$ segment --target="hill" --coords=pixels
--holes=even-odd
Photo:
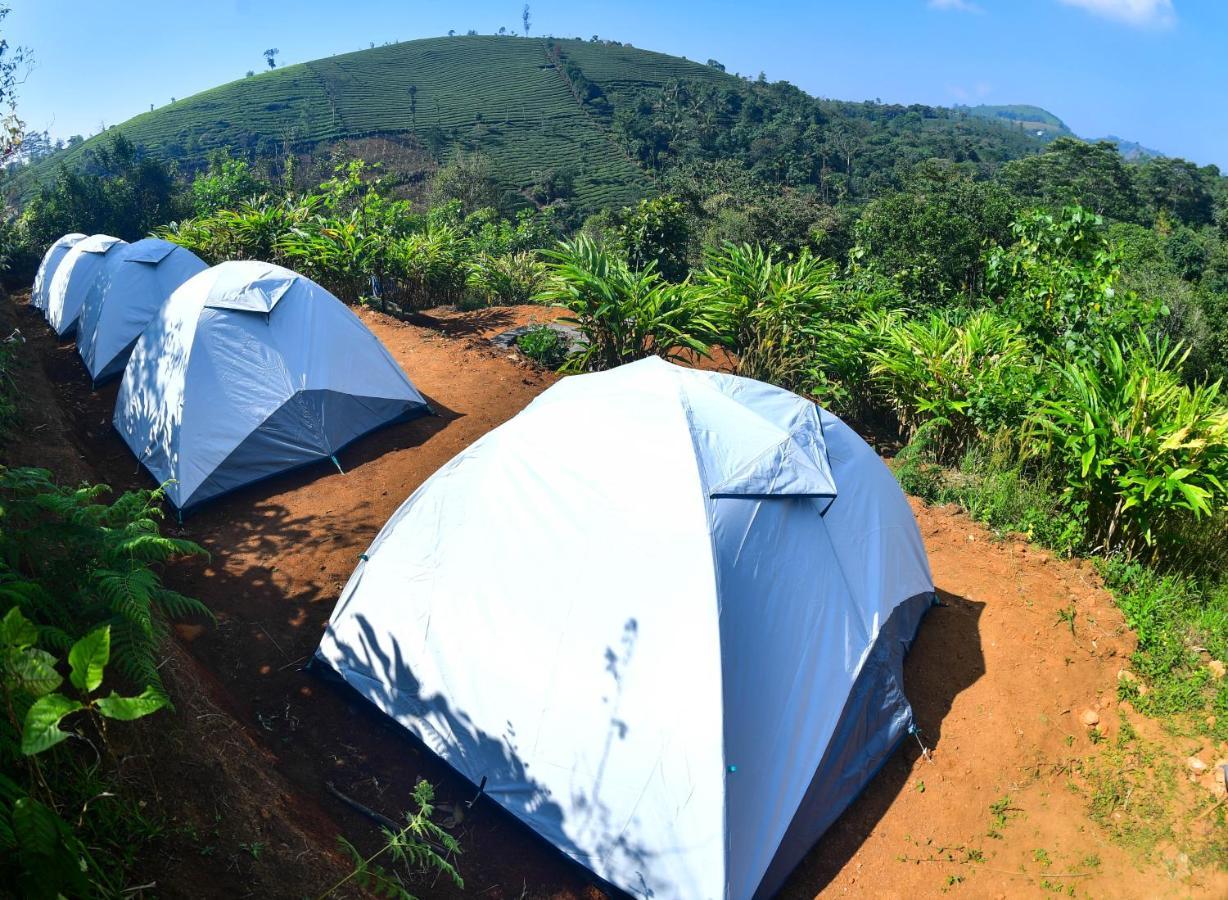
[[[1059,136],[1074,136],[1073,133],[1059,117],[1040,107],[1020,104],[1012,105],[982,105],[975,106],[957,106],[956,108],[970,115],[990,120],[1006,122],[1043,140],[1051,140]]]
[[[497,175],[513,190],[525,190],[541,172],[564,169],[574,176],[576,201],[585,210],[624,205],[652,191],[655,174],[673,160],[735,158],[768,182],[819,186],[828,173],[849,176],[837,196],[865,196],[892,181],[891,169],[932,155],[989,166],[1039,150],[1042,143],[1000,123],[976,120],[944,108],[821,101],[783,82],[754,82],[725,73],[720,64],[704,64],[611,42],[487,36],[460,36],[410,41],[326,58],[249,76],[137,116],[113,128],[150,153],[176,160],[186,172],[200,167],[217,147],[258,158],[311,151],[331,143],[378,136],[412,144],[441,162],[458,150],[478,150],[489,157]],[[16,176],[9,193],[26,197],[62,163],[71,168],[88,166],[89,153],[104,136],[100,135],[36,163]],[[814,159],[802,165],[778,160],[800,146]]]

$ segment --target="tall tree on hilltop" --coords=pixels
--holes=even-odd
[[[522,13],[523,30],[526,38],[530,32],[531,20],[530,6],[526,3],[523,8]]]
[[[266,59],[269,69],[276,69],[276,63],[275,58],[280,52],[278,48],[271,48],[264,51],[263,55]]]

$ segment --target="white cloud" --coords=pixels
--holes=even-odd
[[[932,9],[946,11],[953,11],[978,14],[983,12],[983,9],[978,5],[970,0],[927,0],[927,6]]]
[[[1169,27],[1176,23],[1176,15],[1172,0],[1058,0],[1063,4],[1083,9],[1097,16],[1138,27]]]

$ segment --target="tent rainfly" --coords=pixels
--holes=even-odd
[[[47,307],[50,285],[57,268],[74,245],[87,237],[80,233],[70,233],[61,237],[49,247],[41,261],[33,283],[30,302],[35,308],[45,311]]]
[[[565,379],[542,394],[519,415],[473,444],[427,480],[387,522],[348,581],[317,651],[317,659],[546,840],[616,887],[641,897],[739,900],[770,895],[908,733],[914,719],[902,689],[902,659],[935,595],[923,543],[906,498],[879,457],[840,420],[790,392],[748,379],[680,368],[652,357],[608,372]]]
[[[209,267],[191,251],[164,240],[148,238],[119,248],[106,256],[103,264],[82,304],[76,340],[78,351],[95,384],[122,373],[133,346],[146,326],[174,290],[191,277]]]
[[[332,459],[343,446],[379,426],[430,412],[427,404],[380,342],[344,304],[313,281],[274,264],[233,260],[205,270],[177,288],[139,337],[123,375],[113,422],[138,459],[167,490],[167,498],[181,510],[240,487],[321,459]]]
[[[128,242],[105,234],[96,234],[77,242],[68,252],[57,267],[51,280],[45,314],[49,323],[59,338],[66,338],[75,331],[84,299],[91,289],[107,257],[119,251]]]

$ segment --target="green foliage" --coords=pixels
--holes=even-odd
[[[834,264],[814,258],[806,249],[794,259],[779,259],[761,246],[727,244],[706,254],[703,268],[695,275],[696,298],[714,329],[714,342],[721,343],[736,356],[736,374],[795,388],[804,381],[824,339],[825,319],[830,318],[836,295]]]
[[[566,340],[556,329],[543,325],[531,329],[518,337],[516,342],[519,349],[526,355],[543,366],[552,369],[558,369],[566,359],[568,349]]]
[[[1141,215],[1140,198],[1130,170],[1113,144],[1103,141],[1092,144],[1070,137],[1062,136],[1053,141],[1043,153],[1010,161],[1003,166],[999,175],[1000,182],[1015,195],[1052,208],[1073,205],[1081,206],[1097,214],[1123,221],[1137,221]]]
[[[482,254],[472,261],[467,280],[467,284],[472,294],[479,298],[484,306],[528,304],[542,287],[545,280],[545,266],[535,252],[521,251],[497,256]]]
[[[209,215],[223,209],[231,209],[243,202],[247,202],[269,192],[269,186],[254,174],[248,161],[232,158],[226,149],[215,152],[210,158],[208,170],[194,178],[191,187],[192,205],[195,216]]]
[[[1120,268],[1115,248],[1104,237],[1101,218],[1080,207],[1066,207],[1059,215],[1037,210],[1022,217],[1012,226],[1013,244],[995,248],[988,254],[987,291],[1005,313],[1016,320],[1044,353],[1057,357],[1096,355],[1102,339],[1126,336],[1140,326],[1149,327],[1164,310],[1160,304],[1119,289]]]
[[[976,297],[985,283],[983,249],[990,242],[1004,243],[1009,235],[1016,201],[995,183],[974,181],[964,168],[932,161],[919,167],[903,190],[890,193],[870,203],[853,229],[856,245],[851,255],[853,261],[893,278],[913,304],[920,306]]]
[[[39,626],[40,642],[63,652],[99,625],[109,625],[108,639],[119,671],[134,682],[162,692],[157,653],[168,621],[186,617],[211,618],[203,605],[163,586],[156,567],[177,556],[204,554],[203,550],[190,542],[161,535],[159,491],[128,492],[108,505],[97,501],[106,486],[60,487],[44,469],[0,469],[0,602],[15,604]]]
[[[1186,521],[1213,517],[1228,505],[1228,411],[1221,400],[1219,384],[1189,386],[1182,383],[1179,371],[1184,358],[1179,348],[1140,333],[1126,345],[1109,338],[1100,346],[1096,361],[1076,359],[1057,366],[1057,389],[1037,406],[1029,424],[1030,452],[1044,457],[1064,475],[1064,500],[1071,509],[1085,510],[1091,538],[1100,549],[1133,555],[1145,550],[1154,555],[1168,553]]]
[[[435,821],[434,789],[427,780],[419,780],[414,788],[413,800],[416,808],[405,816],[405,825],[395,832],[387,828],[381,829],[385,841],[375,853],[365,857],[344,837],[338,837],[339,846],[350,858],[354,867],[351,873],[320,895],[320,899],[331,896],[351,881],[374,896],[392,898],[396,900],[415,900],[406,883],[407,877],[446,876],[457,888],[464,889],[464,881],[452,860],[462,852],[458,841],[443,827]],[[386,856],[390,861],[390,867],[375,861]]]
[[[944,461],[955,461],[974,441],[986,439],[1019,424],[1035,402],[1041,387],[1028,355],[1028,345],[1018,324],[984,309],[963,319],[950,313],[934,313],[925,319],[906,319],[891,315],[881,320],[881,338],[872,353],[870,375],[895,412],[906,432],[913,436],[925,423],[936,423],[931,438],[935,452]]]
[[[617,242],[632,269],[641,269],[651,265],[668,281],[675,282],[683,280],[689,271],[688,258],[691,235],[688,215],[683,205],[675,198],[663,196],[642,200],[634,209],[625,210],[617,229]]]
[[[624,260],[584,236],[563,243],[555,250],[543,252],[547,259],[548,276],[545,288],[536,296],[538,301],[566,308],[572,315],[562,321],[577,325],[587,344],[566,363],[567,371],[593,371],[607,369],[652,355],[674,360],[688,351],[706,356],[709,349],[703,337],[713,334],[713,325],[705,319],[689,285],[673,285],[663,280],[652,262],[640,269],[632,269]]]

